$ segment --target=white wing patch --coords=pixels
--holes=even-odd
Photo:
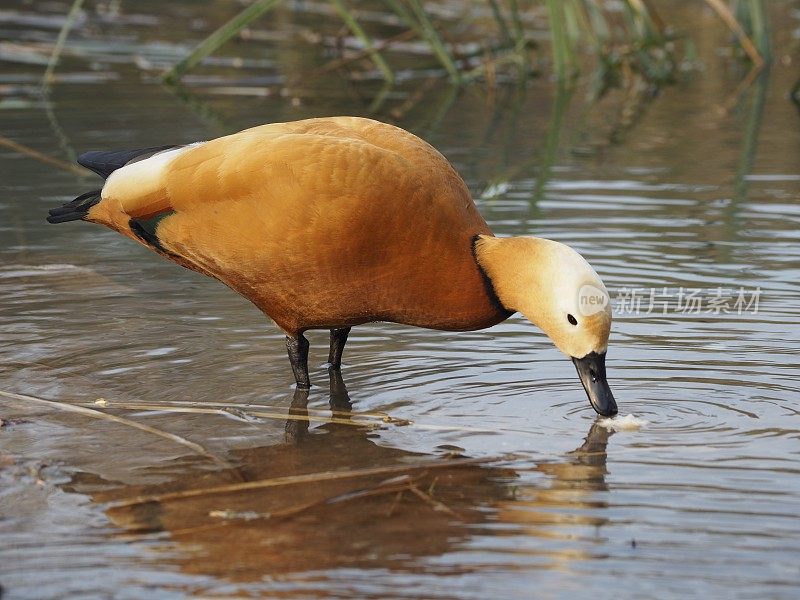
[[[124,211],[127,199],[134,200],[138,204],[150,196],[161,195],[163,188],[163,176],[170,163],[183,153],[206,142],[198,142],[183,147],[162,151],[146,159],[131,163],[114,171],[107,179],[101,193],[103,199],[111,198],[120,202]]]

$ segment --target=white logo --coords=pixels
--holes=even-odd
[[[590,316],[604,310],[609,303],[609,299],[606,292],[592,285],[587,284],[582,286],[579,291],[578,298],[578,303],[580,314],[584,316]]]

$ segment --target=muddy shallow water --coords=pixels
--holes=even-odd
[[[789,57],[737,95],[744,72],[715,50],[725,33],[699,44],[704,68],[631,108],[620,91],[589,105],[582,85],[570,95],[543,79],[489,93],[478,84],[456,95],[445,83],[411,79],[395,90],[376,117],[393,120],[435,144],[461,171],[492,229],[500,235],[536,234],[571,244],[588,258],[611,290],[615,313],[607,370],[622,413],[647,420],[642,430],[614,432],[598,424],[569,361],[518,315],[487,331],[453,334],[375,323],[352,331],[341,379],[327,377],[325,332],[310,333],[312,391],[294,392],[281,334],[254,307],[215,282],[177,267],[103,228],[83,223],[48,226],[47,209],[91,188],[97,181],[0,148],[0,391],[81,406],[125,419],[116,422],[24,398],[0,397],[0,582],[9,598],[229,595],[435,598],[630,596],[794,597],[800,584],[800,385],[796,357],[800,349],[800,115],[787,96],[795,82],[800,12],[782,9],[776,39]],[[245,72],[214,65],[177,95],[132,62],[172,56],[170,23],[186,17],[187,7],[159,17],[149,1],[139,15],[92,39],[77,39],[101,58],[68,55],[46,100],[33,93],[43,66],[5,56],[0,81],[1,135],[66,162],[75,150],[156,145],[205,139],[264,122],[333,114],[367,114],[379,87],[322,79],[292,97],[257,97],[252,79],[283,57],[267,51]],[[2,2],[2,36],[26,45],[54,37],[56,28],[25,22],[31,4]],[[48,4],[55,16],[67,7]]]

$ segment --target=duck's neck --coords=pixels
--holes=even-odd
[[[540,238],[522,237],[501,238],[481,235],[477,237],[474,243],[474,251],[476,259],[495,297],[503,309],[511,313],[520,311],[528,303],[532,285],[533,265],[537,265],[544,250],[541,246],[552,243]]]

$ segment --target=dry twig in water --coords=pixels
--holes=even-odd
[[[337,58],[321,66],[300,75],[296,81],[307,81],[312,78],[319,76],[340,68],[369,56],[370,51],[366,49],[362,49],[350,56]],[[409,40],[415,36],[416,32],[412,30],[406,30],[406,31],[386,39],[373,45],[373,50],[380,51],[388,48],[396,43]]]
[[[188,448],[198,454],[205,456],[221,467],[235,471],[233,465],[221,458],[216,456],[208,451],[201,445],[186,439],[178,435],[160,430],[153,427],[101,411],[82,406],[56,401],[48,400],[32,396],[3,391],[0,391],[0,396],[27,403],[34,403],[57,409],[66,412],[70,412],[97,419],[110,421],[146,432],[163,438]]]
[[[379,475],[400,474],[428,469],[455,468],[463,466],[489,463],[499,461],[499,457],[484,457],[486,458],[454,459],[424,462],[413,465],[398,465],[341,471],[334,471],[278,477],[264,480],[260,480],[195,489],[134,497],[126,500],[112,503],[109,507],[114,508],[137,505],[152,502],[161,502],[228,493],[233,493],[281,486],[347,479]]]
[[[432,507],[435,510],[446,513],[454,517],[459,518],[459,515],[443,503],[434,499],[432,496],[422,491],[415,484],[409,484],[408,487],[409,491],[410,491]]]
[[[519,434],[532,435],[528,431],[516,429],[505,429],[501,430],[457,425],[443,425],[413,421],[397,417],[381,412],[352,412],[305,409],[313,414],[295,414],[291,412],[281,412],[282,408],[266,406],[253,410],[250,405],[215,403],[211,409],[192,405],[196,403],[176,402],[172,404],[162,404],[143,402],[128,402],[110,401],[108,407],[120,410],[131,410],[135,411],[150,410],[177,413],[212,414],[252,421],[267,419],[305,421],[311,423],[330,423],[365,428],[377,428],[389,425],[435,431],[459,431],[477,433],[495,434],[501,431],[512,431]],[[262,408],[274,408],[274,411],[267,411]],[[90,404],[77,404],[89,408]]]
[[[225,519],[226,521],[247,520],[261,520],[291,517],[318,506],[336,504],[362,498],[371,497],[405,491],[415,488],[414,481],[408,474],[383,481],[372,487],[349,491],[332,497],[311,501],[279,510],[272,511],[268,513],[257,513],[246,511],[210,511],[209,516]]]
[[[756,68],[760,70],[763,66],[765,61],[756,47],[730,9],[722,0],[706,0],[734,34],[745,52],[754,64]]]
[[[63,170],[84,176],[91,172],[83,168],[52,157],[0,135],[0,146],[3,146],[42,163],[51,165]]]

